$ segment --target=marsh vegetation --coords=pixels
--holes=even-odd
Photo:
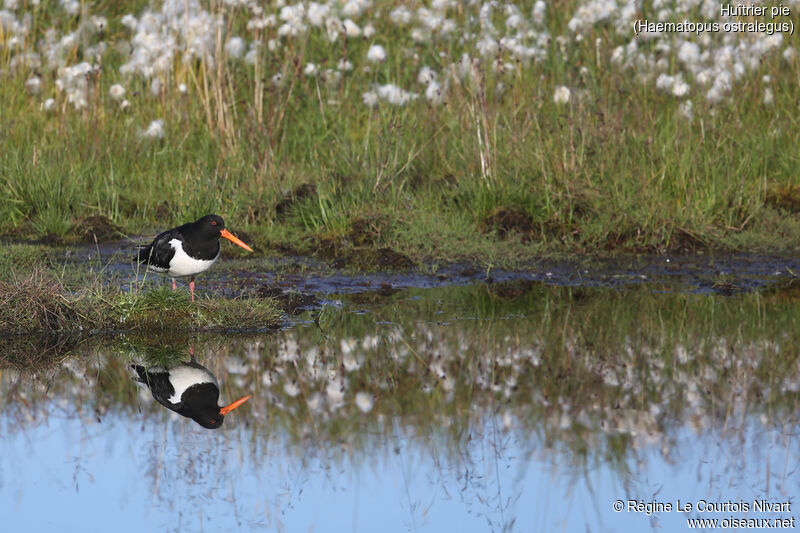
[[[614,516],[603,497],[698,497],[791,499],[798,491],[795,445],[800,387],[797,260],[791,253],[800,241],[800,187],[796,185],[800,62],[794,41],[783,33],[631,33],[633,21],[724,21],[717,1],[598,2],[591,0],[497,2],[334,0],[326,2],[5,0],[0,16],[0,296],[0,473],[0,510],[12,529],[85,529],[87,524],[134,530],[313,529],[326,519],[340,530],[381,527],[484,530],[574,529],[659,527],[658,517]],[[226,248],[218,265],[198,279],[197,302],[131,264],[134,248],[162,231],[210,213],[222,214],[231,230],[256,249],[251,258]],[[168,367],[195,358],[217,378],[223,399],[253,395],[214,435],[163,408],[133,381],[131,365]],[[56,525],[38,511],[43,499],[66,507]],[[800,2],[792,1],[776,22],[799,23]],[[132,519],[120,524],[120,504]]]
[[[795,157],[800,131],[791,117],[796,107],[798,63],[794,41],[781,33],[648,34],[636,37],[631,30],[633,20],[721,20],[717,3],[696,1],[649,3],[642,7],[582,1],[494,3],[437,1],[427,4],[353,0],[317,3],[189,2],[82,3],[66,1],[6,2],[0,34],[0,169],[0,185],[7,200],[0,207],[0,231],[7,237],[65,241],[102,239],[170,227],[215,211],[261,248],[348,256],[352,251],[389,249],[413,260],[471,259],[486,263],[512,264],[533,253],[723,249],[790,249],[799,239]],[[798,23],[796,3],[791,5],[789,20]]]

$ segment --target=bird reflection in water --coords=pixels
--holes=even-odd
[[[216,377],[205,367],[192,360],[169,368],[155,366],[149,368],[139,365],[131,365],[138,375],[134,380],[147,386],[155,399],[163,406],[181,415],[192,419],[207,429],[217,429],[223,424],[224,416],[250,399],[250,394],[223,407],[218,405],[219,387]]]

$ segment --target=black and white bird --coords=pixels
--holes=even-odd
[[[140,247],[135,259],[138,263],[146,265],[148,269],[172,277],[173,291],[176,287],[175,278],[190,276],[190,290],[192,302],[194,300],[194,276],[210,268],[218,259],[221,247],[218,239],[222,237],[249,251],[254,251],[250,247],[225,229],[224,219],[217,215],[206,215],[194,222],[185,224],[161,233],[149,245]]]
[[[205,428],[216,429],[222,425],[224,416],[250,399],[250,394],[224,407],[218,405],[219,387],[216,377],[205,367],[193,361],[189,361],[170,368],[152,367],[147,369],[140,365],[130,365],[138,373],[138,382],[147,385],[152,395],[160,404],[181,415],[192,419]]]

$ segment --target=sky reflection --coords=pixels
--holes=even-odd
[[[796,304],[780,292],[722,297],[555,288],[526,284],[513,291],[489,291],[481,286],[395,295],[386,303],[326,308],[317,325],[309,321],[272,335],[214,336],[165,344],[164,338],[121,337],[68,345],[64,353],[48,355],[41,367],[23,369],[26,347],[4,351],[6,362],[0,381],[0,510],[7,531],[377,531],[570,531],[687,530],[687,518],[791,518],[796,509],[764,514],[753,509],[753,499],[793,505],[798,487],[797,406],[800,372],[797,360]],[[224,426],[213,432],[159,405],[145,388],[136,385],[130,364],[160,365],[187,358],[189,348],[219,381],[222,403],[253,393],[253,398],[226,417]],[[749,512],[679,513],[678,503],[749,502]],[[632,511],[628,500],[662,507],[661,512]],[[624,502],[621,513],[613,509],[616,499]]]
[[[174,415],[158,423],[144,423],[134,415],[114,413],[99,422],[90,418],[57,415],[22,431],[9,426],[10,420],[2,419],[0,505],[6,531],[80,531],[93,530],[235,531],[253,529],[284,531],[526,531],[619,531],[660,527],[670,530],[685,529],[685,516],[676,512],[653,514],[611,511],[614,499],[673,502],[753,500],[788,501],[798,493],[798,452],[779,428],[746,427],[734,438],[719,439],[719,433],[701,438],[689,429],[680,435],[680,460],[669,462],[655,449],[644,454],[625,477],[607,464],[578,469],[560,465],[564,457],[512,432],[490,431],[476,437],[460,451],[458,462],[444,459],[433,446],[399,434],[374,439],[373,445],[360,450],[330,449],[331,443],[294,445],[280,439],[254,440],[240,418],[226,433],[208,431]],[[707,516],[784,516],[788,515],[716,513]]]

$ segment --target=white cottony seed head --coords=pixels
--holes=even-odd
[[[555,89],[553,99],[556,104],[565,104],[569,102],[571,94],[571,92],[569,88],[565,86],[557,86]]]

